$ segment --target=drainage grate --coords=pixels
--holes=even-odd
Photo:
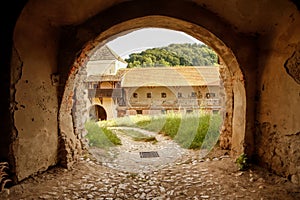
[[[139,152],[140,156],[140,158],[146,158],[159,157],[159,155],[157,151],[152,151],[148,152]]]

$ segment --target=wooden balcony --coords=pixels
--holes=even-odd
[[[121,88],[115,88],[113,89],[88,89],[88,97],[91,98],[110,97],[113,98],[121,98],[123,93]]]

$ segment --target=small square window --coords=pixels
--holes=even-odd
[[[196,92],[192,92],[191,95],[191,97],[196,97],[197,95],[197,93]]]
[[[137,114],[143,114],[142,110],[136,110]]]
[[[161,98],[166,98],[167,96],[167,94],[165,93],[161,93]]]
[[[182,98],[182,93],[180,92],[178,92],[177,96],[179,97],[177,98]]]
[[[138,96],[138,94],[137,93],[133,93],[133,98],[137,98]]]
[[[147,98],[151,98],[152,94],[151,93],[147,93]]]

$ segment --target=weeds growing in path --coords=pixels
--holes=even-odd
[[[219,136],[220,128],[222,121],[221,115],[215,114],[200,113],[184,114],[170,113],[166,114],[153,116],[135,115],[137,116],[129,116],[106,121],[99,122],[99,126],[104,127],[102,128],[109,127],[119,126],[132,127],[136,127],[155,132],[159,133],[171,138],[181,146],[181,147],[191,149],[198,149],[202,148],[206,149],[210,149],[217,143]]]
[[[85,127],[88,133],[85,137],[89,140],[89,145],[92,146],[100,148],[105,148],[117,145],[121,145],[121,141],[117,136],[117,135],[112,132],[112,131],[105,127],[101,127],[94,121],[88,121],[85,123]]]

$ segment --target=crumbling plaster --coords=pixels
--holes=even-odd
[[[271,39],[263,37],[260,39],[259,68],[259,78],[257,90],[257,99],[256,124],[257,122],[256,141],[257,155],[259,162],[273,171],[278,174],[287,177],[295,183],[300,183],[300,151],[299,147],[300,143],[300,83],[295,79],[299,78],[300,64],[300,57],[295,55],[299,55],[300,43],[300,12],[292,12],[282,20],[276,31],[271,35]],[[288,73],[288,69],[284,68],[287,62],[289,66],[291,74]]]
[[[56,61],[58,41],[56,37],[55,29],[31,15],[31,11],[24,10],[22,16],[19,20],[16,25],[14,37],[14,50],[11,67],[12,72],[16,72],[17,76],[12,76],[11,82],[13,85],[11,99],[11,113],[14,124],[14,131],[13,140],[11,146],[11,150],[14,157],[14,170],[16,173],[16,179],[19,180],[32,174],[39,170],[45,170],[50,166],[56,164],[57,160],[57,142],[58,138],[57,131],[57,116],[58,110],[57,87],[52,85],[51,78],[51,74],[57,72],[57,65]],[[19,62],[14,62],[16,60]]]
[[[260,159],[276,172],[287,171],[285,167],[275,167],[271,158],[264,156],[270,143],[261,143],[270,133],[261,126],[266,122],[272,125],[276,124],[280,130],[275,134],[281,138],[280,132],[289,132],[297,138],[299,130],[299,112],[292,112],[292,108],[298,106],[299,92],[299,85],[295,84],[287,74],[283,66],[286,60],[292,56],[293,45],[299,42],[299,28],[295,28],[294,24],[299,26],[299,12],[294,4],[290,1],[281,0],[273,1],[269,0],[257,3],[247,1],[233,0],[221,2],[216,0],[208,1],[202,0],[192,1],[175,0],[171,2],[165,0],[141,1],[92,1],[88,3],[78,0],[43,1],[31,0],[25,7],[21,14],[15,29],[14,40],[17,56],[12,58],[21,62],[13,62],[12,68],[21,67],[17,64],[22,62],[22,72],[21,76],[15,85],[15,92],[11,100],[12,105],[24,105],[25,108],[12,109],[13,124],[16,132],[14,140],[11,146],[14,159],[13,167],[17,180],[21,180],[36,172],[44,169],[59,162],[65,166],[70,166],[76,159],[80,153],[81,146],[78,136],[74,135],[74,131],[71,111],[73,103],[74,82],[76,74],[81,66],[85,65],[95,46],[107,42],[108,38],[117,37],[119,33],[145,27],[163,27],[185,32],[205,42],[216,50],[222,58],[233,78],[232,82],[234,95],[233,100],[234,109],[233,114],[233,130],[232,152],[236,155],[244,151],[250,155],[256,152]],[[61,81],[59,86],[52,86],[51,81],[51,74],[59,74]],[[282,149],[287,146],[296,146],[294,141],[282,142]],[[293,162],[286,159],[286,163],[293,163],[297,166],[299,155],[295,153],[296,157]],[[262,93],[259,89],[265,83],[270,89]],[[257,128],[255,138],[258,147],[255,151],[253,135]],[[282,92],[274,96],[270,91],[278,89]],[[286,106],[286,96],[292,92],[294,99],[289,98]],[[275,117],[283,113],[288,115],[279,119]],[[294,16],[294,21],[287,20],[290,15]],[[281,81],[282,85],[274,81],[274,77]],[[300,173],[297,168],[290,175]],[[274,98],[279,96],[279,101],[274,102]],[[258,149],[263,149],[264,153],[258,153]],[[284,160],[283,154],[278,157]],[[254,126],[255,118],[258,125]],[[271,143],[276,141],[271,137]],[[283,103],[284,107],[278,109]],[[275,71],[274,65],[278,66]]]

